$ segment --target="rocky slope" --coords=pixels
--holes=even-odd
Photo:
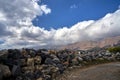
[[[69,49],[79,49],[83,50],[90,49],[96,47],[100,47],[101,48],[107,46],[112,46],[118,44],[120,44],[120,36],[116,36],[118,37],[111,37],[107,38],[97,41],[88,41],[76,42],[76,43],[63,46],[61,46],[61,49],[66,49],[64,48]]]

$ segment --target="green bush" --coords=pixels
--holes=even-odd
[[[116,46],[118,47],[114,47],[108,48],[108,51],[115,53],[120,52],[120,46]]]

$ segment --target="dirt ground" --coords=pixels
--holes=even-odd
[[[70,71],[65,72],[62,76],[59,76],[57,80],[120,80],[120,62],[112,62],[114,63],[110,63],[95,65],[87,68],[77,69]]]

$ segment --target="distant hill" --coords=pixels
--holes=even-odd
[[[120,44],[120,36],[115,36],[117,37],[110,37],[102,39],[98,41],[84,41],[78,42],[71,44],[59,47],[61,48],[59,49],[78,49],[85,50],[90,49],[96,47],[100,47],[101,48],[107,46],[112,46]]]

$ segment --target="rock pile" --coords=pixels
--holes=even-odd
[[[114,54],[109,52],[103,51],[97,51],[99,52],[91,51],[93,52],[85,51],[81,51],[67,50],[63,50],[55,51],[43,49],[36,50],[32,49],[20,49],[22,50],[14,49],[10,49],[6,50],[1,50],[0,53],[0,80],[55,80],[56,76],[59,76],[57,75],[61,74],[67,69],[74,66],[81,66],[85,64],[86,63],[92,62],[99,63],[99,61],[105,61],[103,60],[112,61],[120,60],[120,53],[118,52]]]

